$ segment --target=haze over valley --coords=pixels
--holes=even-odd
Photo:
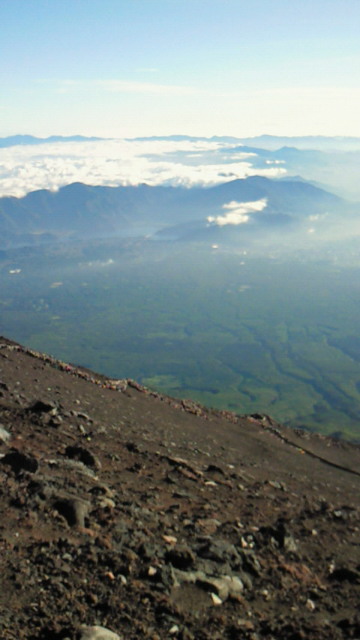
[[[360,205],[352,198],[357,189],[354,160],[360,152],[360,140],[332,139],[333,151],[302,148],[307,142],[299,139],[299,146],[272,150],[240,144],[238,140],[208,140],[176,136],[160,140],[38,140],[17,138],[3,141],[3,188],[10,191],[0,199],[2,332],[29,346],[116,378],[130,377],[170,395],[195,399],[203,404],[240,413],[265,413],[288,425],[358,440],[360,403],[359,280]],[[334,176],[340,153],[349,167],[347,186],[338,178],[334,189],[317,178]],[[132,177],[124,178],[125,163],[118,151],[126,148],[126,158],[133,158]],[[27,158],[28,184],[18,170],[20,159]],[[310,142],[329,147],[332,143],[314,138]],[[85,148],[91,149],[91,161],[85,161]],[[31,180],[43,188],[30,190]],[[142,171],[148,180],[139,180]]]

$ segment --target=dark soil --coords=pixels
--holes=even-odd
[[[74,640],[82,634],[81,625],[106,627],[124,639],[241,640],[320,640],[360,638],[360,490],[360,447],[280,426],[267,416],[238,417],[230,413],[207,410],[190,401],[179,401],[151,392],[130,380],[112,381],[86,370],[67,365],[0,338],[0,549],[0,636],[2,640]]]

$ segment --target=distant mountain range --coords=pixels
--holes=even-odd
[[[340,136],[283,136],[263,135],[243,138],[232,136],[211,136],[211,137],[199,136],[179,135],[161,136],[150,136],[131,138],[128,140],[137,141],[166,141],[181,142],[188,141],[192,142],[201,141],[216,142],[228,144],[235,144],[248,145],[252,147],[258,147],[264,150],[278,150],[284,147],[296,147],[297,149],[322,150],[339,150],[344,151],[349,150],[360,150],[360,137]],[[50,143],[75,142],[98,141],[110,138],[81,136],[81,135],[66,136],[56,135],[44,138],[24,134],[22,135],[16,135],[0,138],[0,148],[4,148],[19,145],[36,145]],[[259,148],[255,151],[260,152]]]
[[[259,146],[265,149],[275,150],[285,146],[288,147],[297,147],[298,149],[323,150],[351,150],[360,149],[360,137],[340,136],[282,136],[262,135],[253,137],[241,138],[242,145],[254,145]]]
[[[310,216],[348,211],[350,205],[339,197],[301,180],[273,180],[258,176],[229,182],[209,188],[194,188],[139,185],[118,187],[90,186],[80,183],[74,183],[54,192],[47,190],[34,191],[22,198],[6,197],[0,199],[0,248],[28,245],[60,239],[106,237],[117,233],[124,235],[169,234],[175,239],[184,236],[188,238],[194,233],[215,236],[220,230],[217,220],[231,211],[237,210],[237,205],[243,205],[244,210],[253,208],[245,203],[262,202],[260,209],[251,211],[248,224],[237,224],[237,230],[243,233],[245,228],[260,231],[276,226],[287,226],[301,223]],[[234,233],[236,224],[225,224],[221,232],[223,237],[225,225],[229,233]]]
[[[0,148],[5,148],[20,145],[35,145],[51,143],[66,142],[77,142],[96,141],[101,140],[104,138],[94,137],[85,137],[80,135],[68,136],[58,136],[56,135],[45,138],[40,138],[30,135],[15,135],[7,137],[3,138],[0,138]]]
[[[360,137],[334,136],[283,136],[263,135],[245,138],[229,136],[217,136],[207,137],[180,135],[172,135],[168,136],[162,136],[140,137],[132,139],[140,141],[153,140],[163,141],[170,140],[175,142],[192,141],[206,141],[223,143],[247,145],[259,147],[268,150],[277,150],[283,147],[295,147],[299,149],[320,150],[339,150],[343,151],[360,149]]]

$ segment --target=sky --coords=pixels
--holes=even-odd
[[[120,0],[0,0],[0,137],[25,133],[40,136],[77,134],[118,138],[179,134],[206,136],[218,135],[251,136],[264,134],[281,135],[360,135],[360,0],[354,0]]]

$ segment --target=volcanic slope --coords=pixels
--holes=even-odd
[[[192,402],[175,400],[150,391],[129,380],[111,380],[26,349],[2,337],[0,341],[0,504],[1,510],[0,533],[0,636],[3,640],[148,639],[216,640],[225,639],[328,640],[360,637],[360,542],[359,523],[360,447],[283,427],[264,415],[243,416],[208,410]]]

